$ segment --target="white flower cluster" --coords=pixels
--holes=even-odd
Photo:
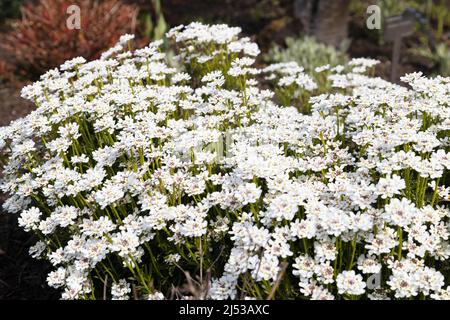
[[[43,239],[30,249],[31,255],[49,260],[56,269],[48,275],[48,285],[63,289],[62,299],[91,299],[107,288],[111,299],[160,299],[169,297],[172,289],[185,283],[185,271],[195,274],[213,273],[205,296],[211,299],[266,298],[278,282],[277,298],[341,299],[368,298],[372,299],[407,298],[449,299],[450,273],[444,271],[449,258],[450,82],[449,78],[428,79],[417,73],[403,77],[410,89],[364,75],[377,61],[360,58],[327,71],[328,88],[324,91],[296,63],[278,64],[259,69],[252,66],[260,50],[247,38],[237,38],[240,28],[194,23],[172,29],[168,35],[179,52],[177,68],[169,67],[159,41],[133,52],[128,49],[132,36],[126,36],[100,59],[88,63],[79,57],[42,76],[41,80],[23,89],[23,96],[35,102],[38,108],[28,116],[0,129],[1,160],[3,175],[1,190],[10,195],[3,208],[19,215],[19,225]],[[380,274],[379,287],[367,285],[368,277]]]

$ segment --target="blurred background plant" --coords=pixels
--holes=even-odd
[[[13,75],[8,75],[2,77],[17,77],[26,80],[34,80],[51,68],[58,66],[67,60],[78,56],[82,56],[89,60],[98,58],[103,51],[115,44],[119,37],[125,33],[135,33],[136,27],[138,10],[136,6],[123,3],[119,0],[108,0],[98,1],[80,0],[76,2],[72,0],[42,0],[35,4],[29,2],[22,7],[22,18],[14,23],[11,30],[6,33],[0,46],[3,63],[9,66],[8,70],[13,70]],[[67,16],[66,9],[73,4],[77,4],[82,10],[81,29],[69,30],[66,25]]]
[[[435,1],[431,0],[426,0],[426,11],[428,16],[430,20],[436,20],[436,37],[439,38],[443,37],[445,27],[450,25],[450,0],[439,0]]]
[[[450,0],[405,0],[401,1],[397,0],[378,0],[378,4],[381,9],[383,19],[387,17],[401,14],[407,9],[414,9],[424,14],[428,20],[431,25],[432,23],[436,38],[441,38],[444,34],[445,28],[450,26]],[[359,0],[354,0],[352,8],[364,9],[368,6],[358,6]]]
[[[345,65],[348,61],[347,51],[351,43],[348,39],[341,42],[339,48],[319,42],[313,37],[305,36],[303,37],[295,38],[289,37],[285,39],[285,45],[283,46],[276,44],[265,54],[263,55],[263,59],[268,63],[289,62],[294,61],[304,68],[305,72],[309,75],[312,76],[318,85],[320,92],[328,90],[327,76],[327,72],[316,72],[316,68],[328,65],[332,67]]]
[[[162,9],[161,2],[160,0],[151,0],[152,12],[145,10],[141,10],[140,16],[142,23],[142,29],[141,31],[144,36],[149,39],[156,40],[162,39],[168,28]]]
[[[436,45],[435,51],[433,51],[427,46],[423,46],[416,48],[412,48],[410,51],[414,54],[430,59],[434,63],[435,67],[434,75],[450,76],[450,46],[445,43],[440,43]]]
[[[0,0],[0,25],[6,21],[8,19],[15,19],[20,17],[20,7],[24,0]]]
[[[306,36],[305,37],[295,38],[289,37],[285,39],[285,46],[281,46],[276,44],[268,51],[264,58],[266,62],[287,62],[294,61],[304,68],[308,74],[312,74],[316,67],[327,65],[333,66],[342,65],[346,63],[348,59],[346,52],[349,48],[350,42],[349,40],[343,41],[338,48],[318,42],[315,38]]]

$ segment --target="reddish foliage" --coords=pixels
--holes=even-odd
[[[15,74],[26,79],[34,80],[49,69],[58,66],[67,60],[81,55],[88,60],[98,58],[100,54],[114,44],[123,33],[134,33],[137,20],[138,9],[132,5],[126,4],[119,0],[40,0],[36,5],[28,4],[22,8],[22,19],[14,24],[12,30],[8,32],[0,45],[3,57],[14,70]],[[71,16],[67,12],[67,8],[72,5],[78,5],[81,10],[81,29],[70,30],[67,26],[67,19]]]

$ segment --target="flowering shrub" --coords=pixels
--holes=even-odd
[[[36,102],[37,110],[0,130],[3,174],[2,190],[10,196],[3,206],[8,212],[20,214],[19,224],[42,239],[30,249],[30,255],[50,261],[56,267],[48,276],[48,285],[62,289],[62,299],[157,299],[170,298],[245,299],[260,298],[357,299],[450,298],[450,274],[444,269],[450,254],[448,188],[450,111],[450,78],[427,79],[416,73],[403,77],[410,89],[364,75],[378,62],[366,59],[353,59],[345,66],[319,68],[317,72],[325,74],[331,89],[325,95],[297,63],[279,63],[260,70],[252,66],[260,50],[247,38],[238,38],[240,28],[194,23],[169,30],[167,35],[177,49],[178,68],[167,67],[160,40],[134,52],[128,50],[132,36],[125,36],[98,60],[86,63],[81,57],[68,61],[22,91],[22,96]]]

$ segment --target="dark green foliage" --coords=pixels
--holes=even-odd
[[[27,1],[25,0],[0,0],[0,24],[2,24],[8,19],[15,19],[20,17],[20,5],[25,2]]]

